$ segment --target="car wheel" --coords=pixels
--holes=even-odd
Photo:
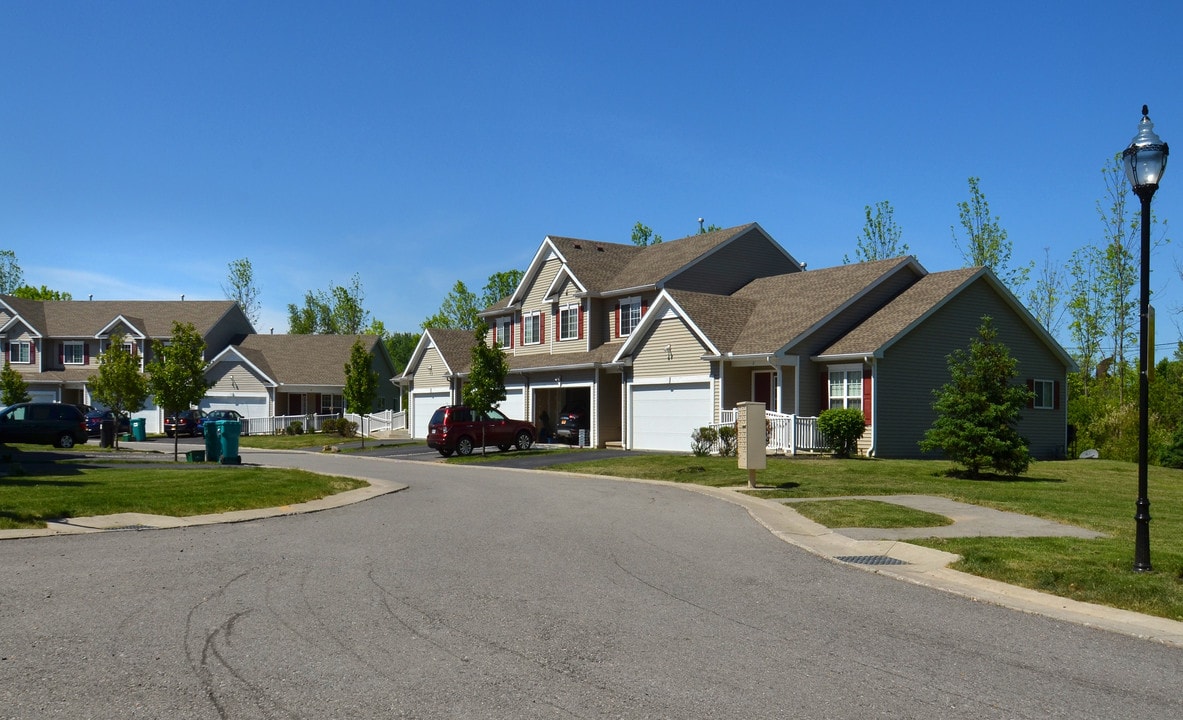
[[[513,445],[507,444],[499,444],[498,449],[503,452],[505,452],[509,450],[512,446]]]
[[[528,431],[523,430],[518,433],[515,440],[515,444],[518,450],[528,450],[533,443],[533,439]]]
[[[64,433],[58,438],[57,447],[67,449],[72,448],[75,443],[73,435],[69,433]]]
[[[443,449],[442,448],[438,450],[439,454],[445,458],[449,457],[453,454],[453,450]]]
[[[467,437],[461,437],[457,443],[456,451],[459,456],[467,456],[471,455],[474,446],[472,440]]]

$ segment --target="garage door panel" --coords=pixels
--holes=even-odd
[[[697,383],[683,383],[655,386],[635,386],[632,393],[632,447],[636,449],[661,450],[676,452],[689,452],[692,431],[710,423],[712,419],[712,394],[709,382]]]
[[[411,401],[413,420],[413,438],[426,438],[428,425],[433,412],[440,407],[449,403],[449,394],[446,390],[442,392],[415,394],[411,395]]]
[[[521,389],[506,389],[506,399],[502,401],[498,404],[498,409],[509,418],[514,419],[524,419],[525,412],[524,393]]]

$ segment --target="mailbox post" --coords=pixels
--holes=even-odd
[[[738,464],[739,468],[748,470],[748,487],[755,488],[755,471],[766,469],[766,450],[767,442],[764,403],[754,402],[740,402],[737,407],[737,426]]]

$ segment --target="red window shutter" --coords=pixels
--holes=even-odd
[[[577,339],[583,339],[584,331],[584,314],[582,301],[579,306],[577,311],[578,315],[578,320]]]
[[[648,306],[647,301],[642,298],[641,301],[641,306],[640,315],[642,319],[647,312]]]
[[[525,342],[524,331],[527,320],[526,316],[523,314],[523,321],[521,325],[520,331],[521,335],[520,341],[524,346]]]
[[[562,324],[561,317],[561,308],[556,308],[556,320],[554,330],[554,340],[557,341],[561,340],[560,333]]]
[[[862,397],[862,404],[865,424],[871,425],[872,411],[871,405],[872,399],[872,375],[870,365],[863,368]]]
[[[614,310],[615,319],[615,335],[617,338],[621,337],[621,327],[620,322],[621,310],[621,306],[618,302]]]
[[[1029,379],[1026,381],[1028,390],[1032,393],[1028,402],[1027,407],[1029,409],[1034,409],[1035,405],[1034,391],[1035,385],[1034,379]]]
[[[829,405],[828,372],[823,370],[820,374],[820,398],[819,413],[828,409]]]
[[[59,352],[59,364],[64,365],[64,348],[65,342],[58,342]]]
[[[1061,385],[1060,381],[1054,381],[1054,400],[1053,402],[1055,411],[1061,409]]]
[[[35,363],[37,358],[36,357],[36,342],[30,342],[30,363]]]
[[[513,331],[514,325],[512,319],[508,326],[507,334],[508,336],[509,347],[510,349],[514,348],[515,344],[515,334]]]
[[[89,343],[84,343],[84,364],[89,364]]]
[[[545,315],[540,312],[538,316],[539,322],[539,330],[538,334],[540,342],[545,336]]]

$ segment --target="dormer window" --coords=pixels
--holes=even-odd
[[[542,317],[540,311],[532,311],[534,312],[523,313],[522,319],[523,327],[523,345],[539,344],[542,339]]]
[[[513,322],[512,318],[499,318],[495,320],[494,326],[495,342],[502,348],[513,348]]]
[[[567,340],[578,340],[581,336],[581,308],[580,303],[570,303],[559,308],[558,338],[560,341]]]
[[[9,343],[9,361],[14,364],[27,364],[31,363],[31,343],[27,341],[14,341]]]

